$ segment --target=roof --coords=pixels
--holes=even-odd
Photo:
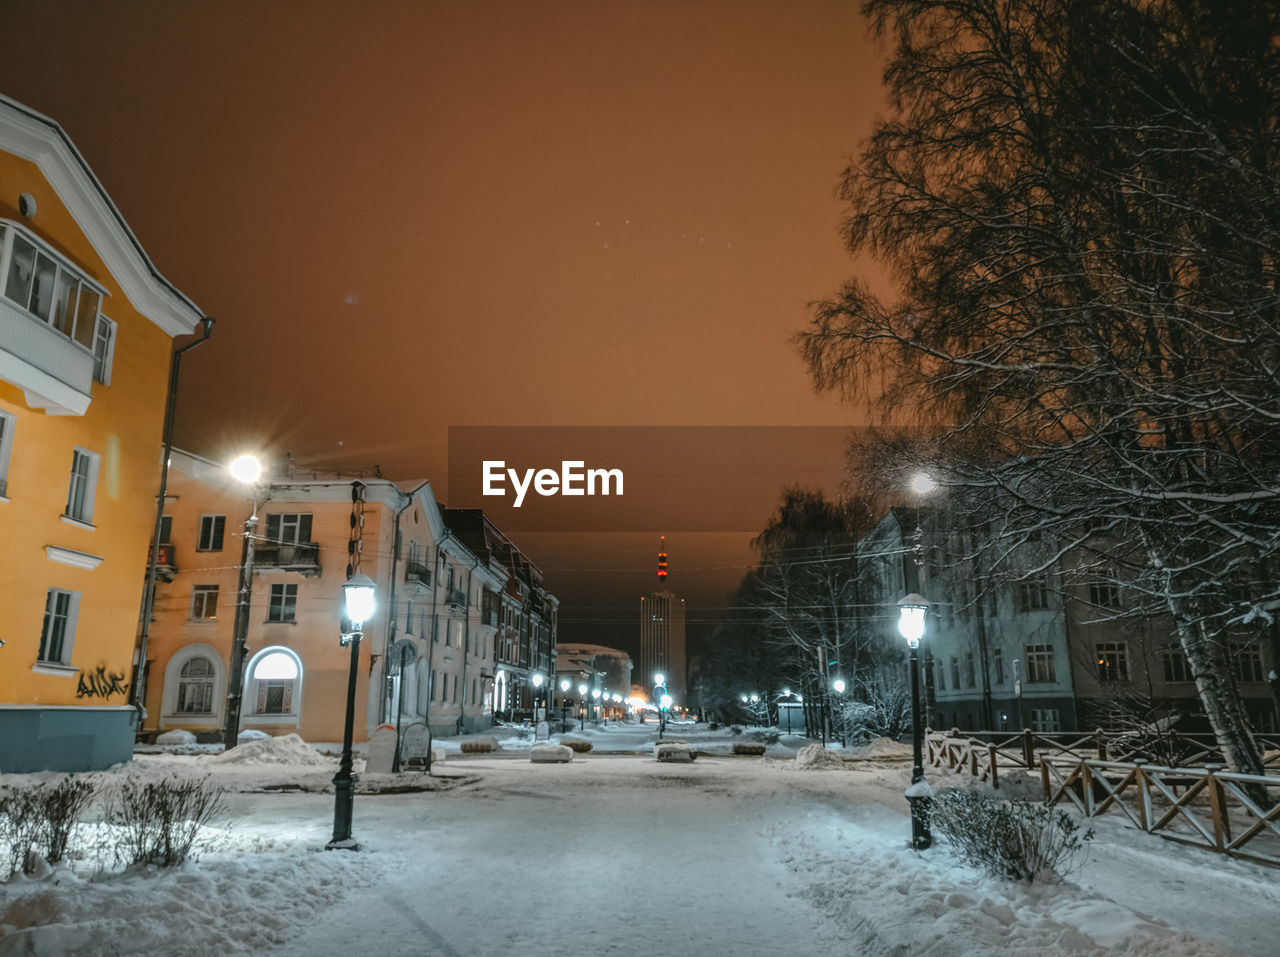
[[[6,96],[0,95],[0,149],[37,165],[135,309],[171,336],[191,334],[205,317],[201,309],[159,272],[79,150],[56,121]]]

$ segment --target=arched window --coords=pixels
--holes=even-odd
[[[257,683],[256,714],[289,714],[293,712],[293,700],[298,672],[297,663],[293,656],[282,652],[273,652],[262,657],[254,667],[253,677]]]
[[[182,665],[179,675],[176,712],[182,714],[212,714],[215,667],[211,660],[203,656],[191,657]]]

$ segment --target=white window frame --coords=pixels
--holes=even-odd
[[[47,665],[68,667],[70,663],[74,646],[76,628],[81,593],[51,586],[46,593],[46,605],[37,652],[37,666]],[[50,639],[50,609],[52,605],[56,611],[56,601],[64,596],[67,602],[61,614],[62,628],[58,658],[45,657]]]
[[[215,693],[218,683],[218,663],[205,654],[189,656],[178,668],[176,685],[175,714],[186,717],[199,716],[210,716],[214,713]],[[196,661],[204,662],[210,668],[207,677],[199,679],[200,685],[208,688],[208,707],[202,710],[183,709],[183,671]],[[187,681],[194,684],[197,679],[187,679]]]
[[[1130,680],[1127,642],[1119,641],[1095,642],[1095,674],[1098,681],[1107,684]]]
[[[254,654],[247,667],[241,722],[242,726],[257,725],[300,725],[303,699],[304,683],[306,674],[303,661],[296,651],[284,645],[271,645]],[[259,692],[259,680],[256,676],[257,667],[266,656],[282,652],[292,659],[296,670],[295,677],[291,679],[262,679],[264,684],[285,680],[292,681],[289,693],[290,710],[282,713],[257,711]]]
[[[64,518],[85,525],[92,525],[96,495],[96,489],[100,463],[100,455],[77,445],[73,451],[73,460],[69,478]],[[77,485],[78,479],[84,482],[84,493],[81,507],[76,511],[72,510],[76,500]],[[81,461],[86,463],[82,478],[77,467]]]
[[[1031,709],[1031,722],[1033,731],[1041,733],[1053,733],[1061,731],[1061,721],[1060,710],[1056,708],[1043,708],[1039,709]]]
[[[1030,644],[1025,646],[1024,651],[1026,670],[1026,683],[1051,684],[1056,683],[1056,653],[1052,644]],[[1042,670],[1047,670],[1048,677],[1039,676]]]
[[[192,597],[189,616],[189,620],[197,622],[213,622],[217,620],[217,604],[220,590],[218,584],[198,584],[193,586]],[[207,614],[210,610],[213,614]]]
[[[93,380],[110,387],[112,374],[114,355],[118,326],[115,321],[99,313],[95,326],[92,351],[94,358]]]
[[[194,642],[178,648],[165,666],[160,718],[159,723],[162,728],[188,725],[205,726],[215,723],[221,719],[223,703],[225,699],[225,665],[218,650],[208,644]],[[214,665],[211,711],[203,714],[177,712],[182,667],[193,657],[204,657]]]
[[[311,513],[275,513],[267,517],[267,540],[273,542],[281,544],[310,544],[312,540],[312,521],[313,517]],[[270,530],[274,522],[277,535],[271,535]]]
[[[296,623],[297,619],[298,585],[291,583],[277,583],[271,585],[268,600],[268,614],[267,621],[271,623]],[[277,605],[279,606],[281,615],[290,603],[290,597],[293,613],[291,617],[275,617]],[[280,601],[275,600],[278,593],[280,597]]]
[[[8,501],[7,494],[7,486],[9,466],[14,433],[17,422],[16,415],[0,409],[0,501]]]

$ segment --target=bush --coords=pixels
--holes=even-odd
[[[569,747],[576,753],[586,753],[592,750],[593,745],[590,741],[579,739],[573,739],[561,738],[561,744]]]
[[[731,725],[730,730],[733,735],[741,735],[743,732],[743,727],[736,725]]]
[[[124,831],[117,854],[129,864],[153,864],[171,866],[182,863],[197,845],[202,828],[209,826],[226,812],[225,789],[209,779],[184,779],[175,776],[156,780],[127,779],[121,784],[108,809],[108,821]]]
[[[7,879],[20,869],[26,874],[35,870],[40,848],[46,861],[51,864],[60,862],[66,855],[73,829],[92,801],[96,788],[91,782],[83,778],[67,777],[55,784],[40,784],[22,790],[14,789],[0,795],[0,840],[6,849],[8,861]]]
[[[755,741],[767,744],[776,744],[780,736],[779,732],[774,730],[760,731],[753,732],[751,736]]]
[[[1094,836],[1092,829],[1081,832],[1079,825],[1067,811],[1023,800],[1002,801],[977,791],[956,788],[940,792],[933,800],[932,815],[933,827],[945,837],[953,852],[968,864],[978,867],[997,878],[1026,881],[1055,881],[1066,877],[1078,867],[1077,856]]]
[[[473,740],[463,741],[460,746],[461,753],[489,753],[494,750],[493,741],[486,739]]]
[[[732,746],[733,753],[736,755],[763,755],[766,751],[766,745],[762,743],[755,743],[735,742]]]

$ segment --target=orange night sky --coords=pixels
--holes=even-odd
[[[789,337],[806,323],[807,303],[831,294],[855,270],[838,237],[837,177],[882,106],[879,53],[852,3],[823,0],[680,2],[224,2],[4,0],[0,8],[10,42],[0,63],[0,91],[57,119],[80,148],[161,272],[218,321],[210,341],[183,360],[177,444],[216,459],[246,445],[289,450],[300,463],[380,469],[392,479],[428,478],[446,498],[445,438],[449,425],[843,425],[856,412],[815,394]],[[628,645],[638,594],[651,588],[656,535],[521,537],[564,600],[562,638]],[[707,626],[750,557],[742,536],[704,536],[702,541],[672,539],[672,587],[691,598],[690,618]]]

